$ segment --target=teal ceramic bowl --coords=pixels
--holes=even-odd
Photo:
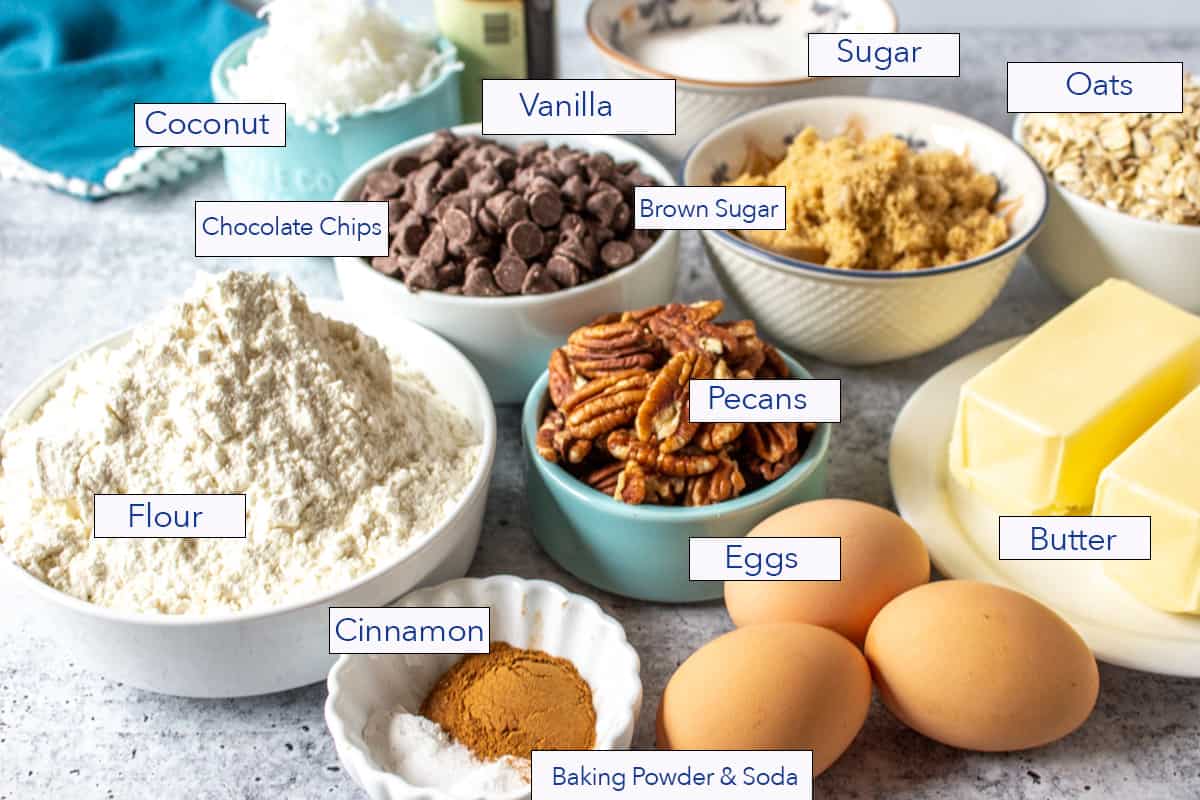
[[[330,133],[320,127],[314,131],[287,119],[285,147],[222,147],[225,174],[233,197],[239,200],[330,200],[347,177],[364,162],[395,145],[430,131],[453,126],[461,122],[457,51],[447,39],[439,38],[437,44],[439,52],[450,56],[451,64],[422,91],[389,107],[362,112],[339,119],[337,133]],[[218,102],[236,102],[226,79],[229,70],[244,63],[251,43],[267,29],[260,28],[245,35],[228,46],[215,61],[211,75],[212,94]]]
[[[820,423],[802,459],[778,480],[733,500],[709,506],[694,508],[626,505],[584,484],[559,466],[543,459],[536,451],[536,430],[549,401],[545,372],[528,394],[523,410],[522,425],[528,493],[533,532],[540,545],[560,566],[587,583],[609,592],[646,601],[680,603],[721,598],[724,585],[719,581],[689,581],[689,539],[693,537],[742,537],[769,515],[798,503],[824,497],[827,459],[832,425]],[[795,377],[812,377],[793,358],[783,356]]]

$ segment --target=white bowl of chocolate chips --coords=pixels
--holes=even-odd
[[[496,403],[519,403],[545,368],[550,354],[572,330],[612,310],[666,303],[672,298],[677,278],[679,233],[633,230],[632,222],[633,190],[638,185],[675,185],[669,170],[644,150],[614,136],[568,135],[533,141],[518,136],[481,137],[478,123],[420,136],[383,153],[356,170],[334,196],[336,200],[388,200],[391,206],[390,255],[378,258],[340,257],[334,260],[345,302],[411,319],[441,334],[459,348],[480,371]]]

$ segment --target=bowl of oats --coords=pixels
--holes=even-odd
[[[992,304],[1042,223],[1048,198],[1045,178],[1031,156],[1000,132],[957,113],[918,103],[881,98],[829,97],[791,101],[752,112],[719,127],[696,145],[684,165],[684,185],[786,186],[788,227],[782,230],[716,230],[700,232],[715,271],[726,291],[757,320],[765,336],[782,346],[842,364],[876,364],[911,357],[939,347],[975,323]]]
[[[1030,247],[1031,261],[1058,289],[1075,298],[1111,277],[1130,281],[1190,311],[1200,312],[1200,269],[1195,262],[1200,240],[1200,82],[1191,76],[1185,82],[1184,113],[1040,114],[1018,115],[1014,125],[1013,138],[1030,152],[1049,176],[1051,188],[1045,231]]]

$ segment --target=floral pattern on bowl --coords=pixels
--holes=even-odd
[[[685,29],[707,25],[749,25],[771,27],[778,25],[787,14],[802,14],[805,18],[795,22],[806,31],[817,33],[895,29],[895,16],[887,2],[856,2],[852,0],[812,0],[806,3],[798,3],[793,0],[711,0],[707,2],[695,2],[687,0],[627,0],[623,2],[596,3],[592,6],[598,14],[594,24],[603,32],[610,47],[627,54],[625,43],[631,38],[673,29]]]

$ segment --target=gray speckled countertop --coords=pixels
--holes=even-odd
[[[363,796],[340,769],[322,718],[324,685],[242,700],[191,700],[153,695],[91,675],[76,665],[71,648],[54,642],[24,617],[19,599],[5,604],[0,615],[0,800],[35,798],[351,798]],[[288,272],[311,294],[337,296],[332,267],[326,260],[198,261],[192,257],[192,201],[227,196],[220,169],[214,169],[167,189],[90,204],[36,188],[0,182],[0,406],[6,405],[44,369],[95,339],[143,318],[188,286],[194,269],[238,266]],[[1200,682],[1160,677],[1102,665],[1100,701],[1086,727],[1059,743],[1028,753],[1001,755],[967,753],[943,747],[907,730],[878,705],[848,753],[815,784],[819,798],[983,798],[1001,800],[1074,797],[1159,799],[1200,798]],[[635,746],[651,746],[654,708],[671,671],[694,649],[731,626],[720,603],[681,607],[642,604],[595,592],[563,573],[542,554],[528,532],[515,408],[501,408],[499,449],[482,543],[471,574],[507,573],[552,579],[595,598],[622,622],[642,658],[646,700]],[[844,420],[835,432],[830,493],[891,505],[885,458],[890,431],[899,407],[919,384],[943,365],[982,346],[1032,329],[1065,303],[1024,261],[994,307],[960,339],[927,356],[870,369],[847,369],[809,362],[816,376],[843,378]],[[962,78],[877,81],[876,93],[927,101],[961,111],[1006,131],[1004,72],[1008,60],[1191,60],[1200,53],[1200,30],[1147,34],[1017,31],[965,31],[962,40]],[[681,297],[692,299],[720,294],[695,235],[686,235],[683,252]],[[582,35],[568,32],[561,47],[568,76],[597,76],[602,73]]]

